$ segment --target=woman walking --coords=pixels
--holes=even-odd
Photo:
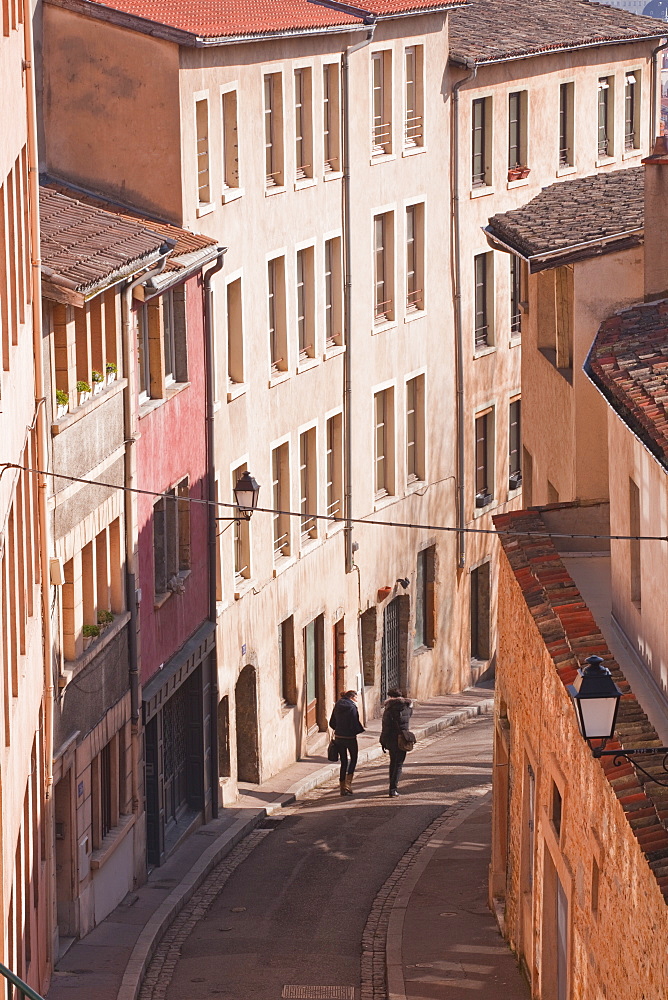
[[[406,754],[404,750],[399,749],[398,741],[399,733],[403,731],[408,731],[412,709],[412,702],[405,698],[401,690],[397,688],[388,690],[388,697],[384,704],[380,741],[384,751],[388,751],[390,756],[389,775],[389,797],[398,796],[399,792],[397,788]]]
[[[357,692],[352,689],[341,694],[333,709],[329,723],[334,733],[335,742],[339,752],[340,762],[340,796],[352,795],[352,783],[358,755],[357,735],[365,731],[360,721],[357,705]]]

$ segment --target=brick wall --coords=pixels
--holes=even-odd
[[[646,794],[633,767],[601,766],[580,736],[565,685],[571,681],[576,646],[579,660],[592,653],[601,636],[548,538],[524,540],[529,551],[517,557],[523,542],[507,541],[499,579],[499,650],[496,699],[494,839],[490,889],[503,918],[504,932],[527,971],[535,997],[557,1000],[559,975],[567,976],[565,996],[585,1000],[657,1000],[668,995],[668,968],[665,943],[668,938],[668,910],[664,896],[663,865],[668,854],[663,789],[649,785]],[[623,728],[656,738],[627,684]],[[564,628],[564,615],[553,608],[546,575],[569,594],[575,619]],[[564,965],[559,969],[559,896],[566,942]]]

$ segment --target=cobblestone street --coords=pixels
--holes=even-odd
[[[428,886],[432,847],[445,844],[443,830],[459,828],[466,833],[467,818],[486,801],[491,775],[491,718],[482,717],[421,741],[415,753],[407,760],[399,799],[387,799],[387,759],[382,757],[363,766],[356,776],[353,799],[340,799],[336,781],[320,787],[249,835],[221,861],[175,919],[158,948],[143,981],[140,1000],[176,1000],[189,995],[276,1000],[282,996],[358,998],[372,1000],[394,996],[459,998],[470,995],[472,985],[478,996],[491,998],[502,985],[508,1000],[528,996],[511,955],[494,926],[485,904],[488,849],[481,841],[470,856],[460,853],[459,868],[471,858],[468,897],[463,903],[473,921],[483,919],[491,937],[489,947],[471,939],[471,949],[478,952],[476,969],[488,970],[472,984],[469,966],[445,961],[447,972],[419,973],[431,945],[437,962],[457,943],[440,929],[451,926],[458,942],[462,935],[462,920],[434,924],[424,932],[419,930],[421,907],[413,892],[405,893],[409,883]],[[436,899],[442,916],[454,914],[447,867]],[[401,939],[409,937],[408,956],[423,959],[405,970]],[[385,965],[390,964],[392,983],[388,984]],[[422,943],[415,952],[415,933]],[[409,901],[397,906],[403,893]],[[487,952],[481,966],[480,952]]]

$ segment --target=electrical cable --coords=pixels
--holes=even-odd
[[[535,531],[489,528],[461,528],[452,526],[372,519],[375,515],[371,514],[363,518],[348,518],[325,514],[311,514],[307,512],[258,507],[252,508],[252,513],[265,513],[332,522],[363,524],[367,526],[391,527],[418,530],[438,531],[455,534],[462,531],[468,534],[473,534],[512,537],[522,537],[607,540],[659,541],[668,542],[668,535],[644,535],[561,532],[546,530]],[[172,499],[168,493],[129,487],[52,472],[34,469],[13,463],[1,463],[0,468],[0,477],[9,468],[73,482],[143,495]],[[177,501],[237,510],[238,504],[191,497],[179,497]]]

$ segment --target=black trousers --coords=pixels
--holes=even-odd
[[[398,749],[389,749],[390,760],[389,771],[389,785],[390,789],[396,789],[402,773],[402,767],[406,757],[406,752]]]
[[[335,741],[338,748],[340,757],[340,781],[344,780],[347,774],[353,774],[356,767],[358,756],[358,746],[356,738],[345,739],[337,738]]]

